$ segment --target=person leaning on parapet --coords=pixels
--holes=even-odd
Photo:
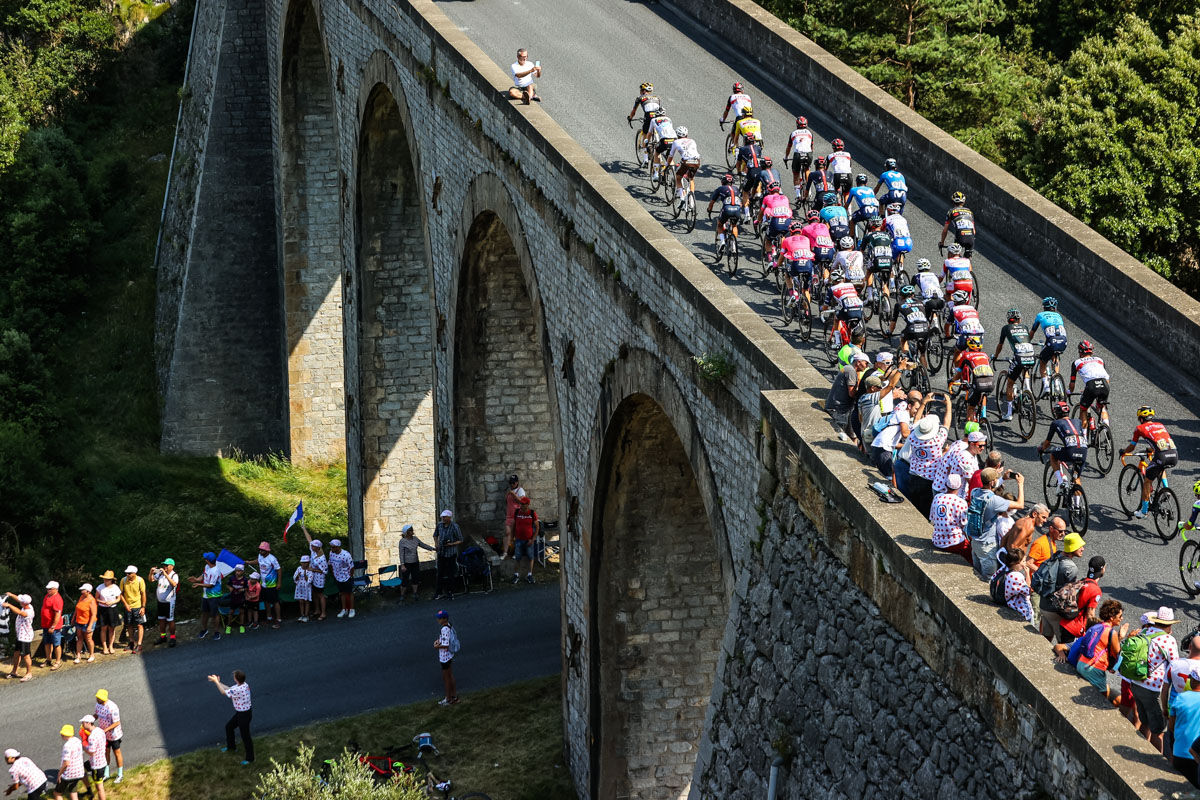
[[[978,577],[988,581],[998,568],[996,553],[999,548],[1001,536],[998,531],[999,515],[1024,508],[1024,477],[1018,473],[1013,473],[1018,484],[1018,498],[1013,501],[1008,501],[996,494],[996,486],[1000,476],[996,469],[990,467],[982,470],[982,486],[970,493],[967,532],[972,540],[972,563]],[[979,524],[977,529],[973,529],[970,520],[978,513]]]
[[[854,408],[859,380],[870,364],[870,358],[865,353],[859,352],[852,355],[850,363],[840,368],[833,381],[825,402],[825,409],[840,440],[857,442],[850,424],[850,413]]]
[[[539,64],[529,62],[526,48],[522,48],[517,51],[517,61],[511,65],[511,71],[514,81],[514,86],[510,88],[508,94],[511,99],[521,99],[523,103],[528,105],[531,100],[541,102],[541,97],[536,93],[537,89],[533,81],[535,77],[540,78],[542,74],[542,69]]]
[[[927,413],[918,419],[909,436],[907,444],[909,471],[907,482],[906,495],[910,501],[924,516],[929,517],[934,496],[933,481],[937,474],[938,463],[944,450],[951,418],[952,403],[946,401],[942,420],[933,414]]]
[[[1168,607],[1160,607],[1157,611],[1146,614],[1148,623],[1135,634],[1147,637],[1147,675],[1145,680],[1131,680],[1131,688],[1141,724],[1138,731],[1161,752],[1163,748],[1163,734],[1166,728],[1165,708],[1169,685],[1166,679],[1167,667],[1171,661],[1178,658],[1177,642],[1171,632],[1176,619],[1173,610]]]

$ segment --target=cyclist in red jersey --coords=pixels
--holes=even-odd
[[[1165,426],[1154,420],[1155,410],[1148,406],[1142,406],[1137,412],[1138,424],[1129,443],[1120,455],[1123,465],[1127,456],[1131,454],[1140,440],[1144,440],[1150,445],[1152,458],[1147,466],[1143,477],[1140,508],[1134,513],[1134,517],[1140,519],[1146,516],[1154,481],[1167,469],[1176,466],[1178,462],[1178,453],[1173,439]]]
[[[982,338],[978,336],[968,336],[965,343],[967,348],[955,357],[955,365],[958,380],[951,382],[949,389],[954,390],[954,383],[960,382],[966,386],[967,395],[966,404],[967,420],[975,420],[975,413],[984,396],[994,389],[994,373],[989,357],[982,350]]]

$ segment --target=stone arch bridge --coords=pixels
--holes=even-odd
[[[847,490],[834,474],[800,481],[804,437],[776,406],[822,378],[627,195],[539,107],[520,108],[501,96],[509,79],[426,0],[201,0],[160,271],[159,374],[164,399],[163,450],[184,453],[283,451],[315,464],[346,458],[352,551],[389,564],[403,523],[428,535],[442,506],[475,536],[502,527],[504,476],[517,471],[544,516],[559,518],[563,537],[563,685],[566,758],[582,797],[714,797],[764,772],[770,746],[745,745],[727,682],[733,674],[765,659],[780,669],[778,651],[747,638],[738,607],[750,608],[752,582],[779,581],[770,541],[784,527],[775,512],[797,501],[813,522],[825,519],[821,497]],[[884,560],[848,548],[836,567],[883,607]],[[999,706],[975,698],[985,721]]]

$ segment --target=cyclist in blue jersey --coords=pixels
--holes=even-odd
[[[882,173],[875,189],[877,195],[880,188],[886,186],[886,191],[879,199],[885,205],[900,203],[902,214],[907,201],[907,187],[905,177],[897,170],[897,160],[889,157],[884,163],[885,171]]]
[[[855,179],[856,186],[850,190],[846,206],[848,211],[852,203],[856,204],[857,208],[850,217],[851,226],[854,228],[853,235],[857,236],[857,224],[879,214],[879,202],[874,192],[869,189],[867,175],[859,173]]]
[[[1046,439],[1037,447],[1039,456],[1049,450],[1052,469],[1057,472],[1063,464],[1073,464],[1081,473],[1083,465],[1086,461],[1088,449],[1086,433],[1078,421],[1070,418],[1070,408],[1067,403],[1059,401],[1054,404],[1053,413],[1054,419],[1051,423]],[[1052,443],[1056,436],[1060,440],[1060,446],[1052,448]],[[1062,481],[1058,478],[1056,484]],[[1075,482],[1079,482],[1077,475]]]
[[[828,226],[832,240],[836,240],[850,234],[850,219],[846,209],[836,201],[824,206],[820,210],[820,220]]]
[[[1063,318],[1058,312],[1058,302],[1056,298],[1048,296],[1043,299],[1043,311],[1036,316],[1030,332],[1032,338],[1040,328],[1045,336],[1045,344],[1039,356],[1039,375],[1042,380],[1042,394],[1049,394],[1049,379],[1047,375],[1047,366],[1054,357],[1065,351],[1067,344],[1067,334]],[[1060,371],[1056,365],[1055,370],[1056,374]]]

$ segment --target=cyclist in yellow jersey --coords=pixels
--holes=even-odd
[[[748,106],[742,109],[741,114],[735,124],[733,130],[734,139],[735,141],[742,137],[749,137],[755,139],[761,139],[761,122],[753,116],[753,112],[751,107]]]

